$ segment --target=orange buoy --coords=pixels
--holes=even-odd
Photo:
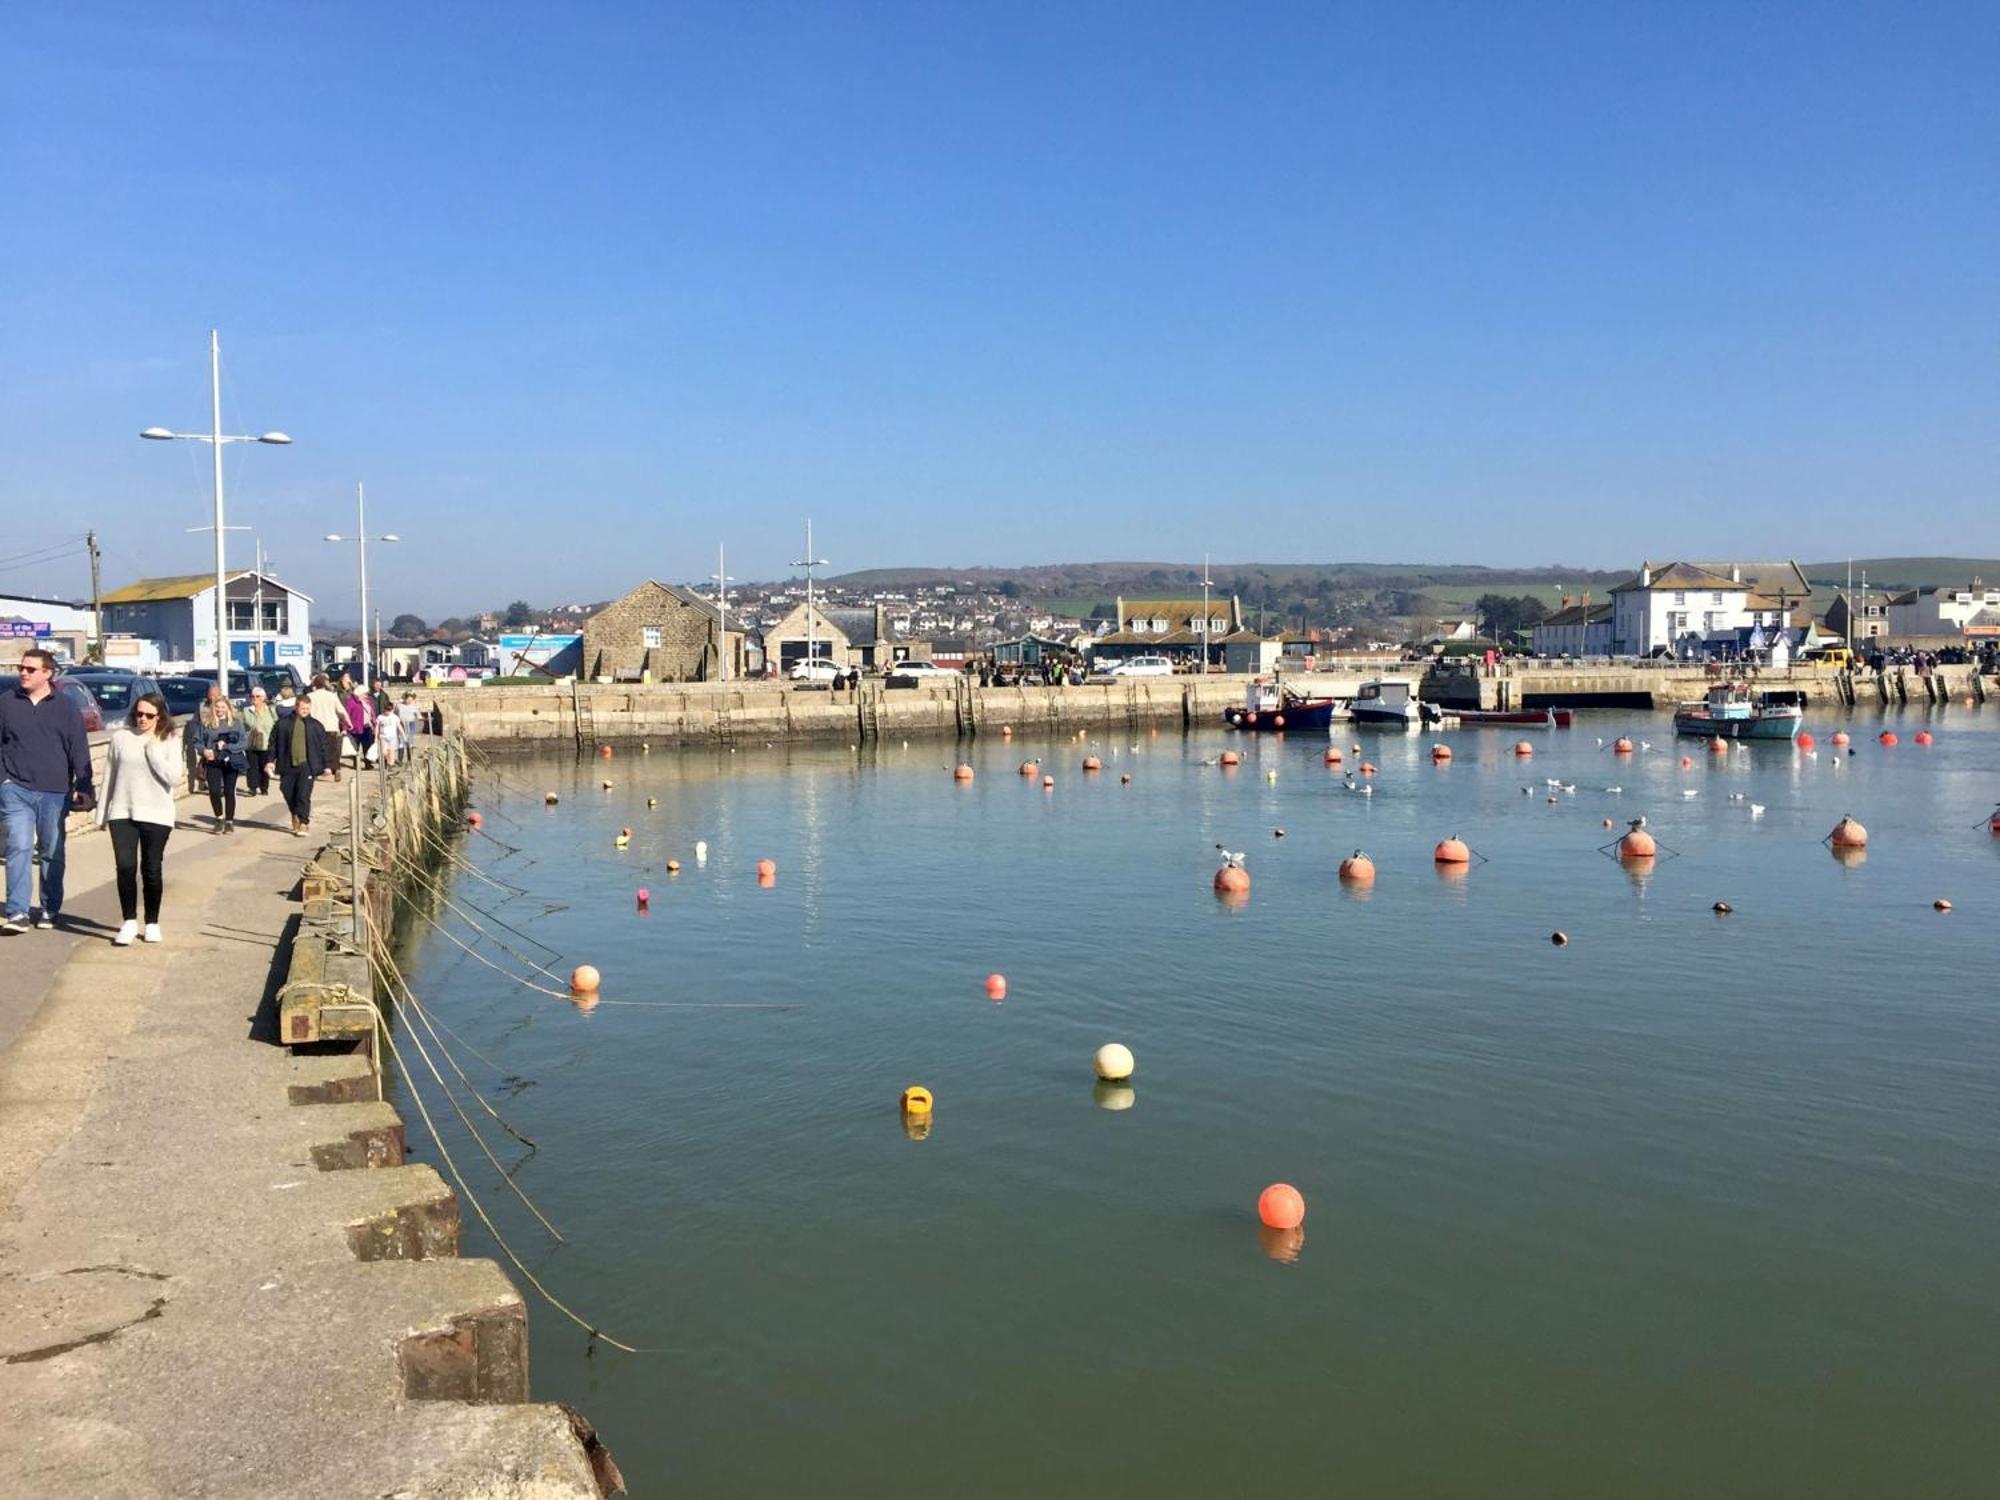
[[[594,966],[586,964],[577,966],[570,977],[570,988],[572,993],[582,995],[595,993],[599,990],[601,979],[599,972]]]
[[[1376,867],[1371,858],[1363,851],[1357,849],[1354,853],[1342,860],[1338,868],[1339,879],[1344,882],[1359,885],[1372,885],[1376,877]]]
[[[1619,840],[1618,850],[1621,858],[1632,859],[1647,859],[1657,855],[1657,844],[1655,839],[1643,829],[1633,828]]]
[[[1531,757],[1534,753],[1534,746],[1527,739],[1516,742],[1513,753],[1518,757],[1524,758]]]
[[[1680,767],[1684,769],[1692,768],[1693,762],[1690,756],[1684,755],[1680,759]]]
[[[1992,834],[2000,837],[2000,809],[1996,809],[1989,819],[1989,829]]]
[[[1324,752],[1323,761],[1326,766],[1337,766],[1342,764],[1342,753],[1336,748],[1329,748]]]
[[[1082,770],[1086,772],[1094,772],[1101,771],[1103,765],[1099,757],[1093,755],[1085,758],[1082,762]]]
[[[668,874],[677,874],[680,870],[681,866],[677,859],[670,859],[666,861],[665,868]]]
[[[1816,745],[1816,741],[1813,735],[1808,732],[1801,731],[1795,738],[1795,744],[1798,749],[1805,751],[1812,751]]]
[[[985,982],[985,992],[989,998],[996,1001],[1003,1000],[1006,996],[1008,987],[1005,977],[997,972],[988,976]]]
[[[1033,777],[1039,771],[1039,763],[1033,759],[1022,762],[1019,768],[1019,774],[1023,777]]]
[[[1052,776],[1044,775],[1041,784],[1044,789],[1052,789],[1055,784]]]
[[[1235,766],[1240,763],[1240,757],[1237,752],[1226,750],[1219,755],[1218,762],[1221,766],[1228,767]]]
[[[1003,739],[1011,739],[1013,735],[1013,731],[1011,725],[1003,725],[1001,729],[1001,735]]]
[[[1273,720],[1274,729],[1282,730],[1285,726],[1285,720],[1283,714],[1275,714]]]
[[[758,860],[755,867],[756,874],[760,877],[775,877],[777,870],[777,864],[772,860],[767,858]]]
[[[1729,748],[1727,742],[1719,736],[1709,742],[1708,749],[1711,754],[1726,754]]]
[[[1550,940],[1553,945],[1559,947],[1568,945],[1569,939],[1567,934],[1559,929],[1551,933]]]
[[[1831,737],[1830,741],[1831,745],[1837,748],[1846,747],[1850,742],[1850,736],[1844,731],[1836,731]]]
[[[1933,902],[1934,909],[1941,913],[1947,913],[1953,910],[1953,904],[1949,899],[1939,898]]]
[[[1919,730],[1912,739],[1917,746],[1930,746],[1933,742],[1933,735],[1927,730]]]
[[[1633,754],[1634,746],[1632,739],[1621,737],[1614,742],[1614,753],[1621,755]]]
[[[1297,1229],[1302,1224],[1306,1210],[1305,1201],[1297,1189],[1286,1183],[1275,1183],[1268,1186],[1260,1193],[1257,1203],[1257,1212],[1262,1223],[1269,1228],[1279,1230]]]
[[[1215,874],[1213,888],[1217,894],[1247,893],[1250,888],[1250,878],[1247,871],[1240,866],[1231,864],[1222,866]]]
[[[1455,835],[1437,843],[1434,849],[1434,862],[1441,864],[1461,865],[1470,864],[1471,852],[1468,845]]]
[[[1448,763],[1452,758],[1452,751],[1449,745],[1439,744],[1433,746],[1431,750],[1431,758],[1434,764],[1441,764]]]
[[[478,810],[471,810],[466,815],[466,821],[468,826],[473,829],[479,829],[483,823],[483,816]]]
[[[600,747],[600,756],[603,758],[611,758],[613,755],[613,748],[610,744],[605,744]]]
[[[1878,737],[1878,743],[1886,747],[1896,746],[1899,742],[1898,736],[1893,731],[1884,731]]]
[[[974,769],[968,764],[961,763],[953,770],[953,778],[955,782],[972,782],[975,777]]]
[[[1865,847],[1868,842],[1868,830],[1851,816],[1844,816],[1827,837],[1834,848],[1845,849],[1857,849]]]
[[[1360,774],[1364,776],[1371,776],[1377,774],[1378,768],[1371,762],[1364,761],[1358,769]]]

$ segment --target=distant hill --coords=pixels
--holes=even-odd
[[[1858,586],[1865,573],[1870,590],[1901,590],[1968,582],[1975,576],[1990,582],[2000,582],[2000,560],[1950,557],[1853,558],[1852,574]],[[1847,558],[1832,562],[1801,563],[1810,582],[1835,589],[1845,587],[1850,564]]]
[[[1342,563],[1214,563],[1208,565],[1209,575],[1219,589],[1241,580],[1254,586],[1281,588],[1323,583],[1332,589],[1420,591],[1437,584],[1478,593],[1523,587],[1604,586],[1629,576],[1630,570],[1605,571],[1564,565],[1509,569],[1467,564],[1346,562]],[[858,590],[893,589],[952,584],[996,591],[1010,582],[1024,598],[1093,598],[1117,593],[1142,594],[1201,587],[1202,567],[1197,563],[1156,561],[1105,561],[1002,568],[918,568],[862,570],[839,575],[828,582]]]

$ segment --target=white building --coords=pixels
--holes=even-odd
[[[1532,628],[1533,652],[1537,657],[1605,657],[1613,654],[1613,603],[1566,603],[1564,607],[1536,623]]]
[[[1647,561],[1634,578],[1612,588],[1612,655],[1647,657],[1663,651],[1680,658],[1705,654],[1711,643],[1734,643],[1744,631],[1793,625],[1802,608],[1809,618],[1812,587],[1796,562],[1676,562],[1657,568]]]
[[[156,642],[161,664],[214,667],[216,660],[215,576],[211,574],[144,579],[102,595],[103,629]],[[230,660],[237,665],[290,663],[305,673],[310,660],[310,598],[267,575],[243,568],[226,576],[226,602]]]
[[[1970,633],[1991,634],[1986,630],[1966,631],[1983,610],[2000,611],[2000,588],[1985,585],[1977,577],[1967,586],[1942,586],[1916,589],[1894,596],[1887,601],[1887,633],[1892,636],[1950,636]]]

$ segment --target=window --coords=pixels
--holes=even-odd
[[[1151,627],[1154,632],[1163,634],[1169,629],[1169,623],[1165,618],[1154,617],[1151,623]]]
[[[662,646],[662,627],[649,625],[642,628],[643,644],[646,649],[656,649]]]
[[[262,604],[263,614],[262,629],[267,632],[281,634],[286,630],[284,607],[284,600],[266,600]]]
[[[257,609],[258,600],[230,600],[227,605],[228,627],[232,632],[251,632],[260,630],[264,632],[282,634],[285,630],[284,599],[262,601],[262,621],[258,624]]]
[[[1711,594],[1711,603],[1719,605],[1724,602],[1724,597],[1722,593],[1718,591]]]
[[[1687,601],[1685,591],[1676,591],[1673,596],[1673,603],[1677,606],[1685,605]]]

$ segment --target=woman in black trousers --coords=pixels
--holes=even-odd
[[[312,692],[300,694],[290,715],[279,718],[273,744],[283,794],[291,815],[293,835],[305,836],[310,826],[314,779],[330,767],[331,753],[329,736],[312,714]]]

